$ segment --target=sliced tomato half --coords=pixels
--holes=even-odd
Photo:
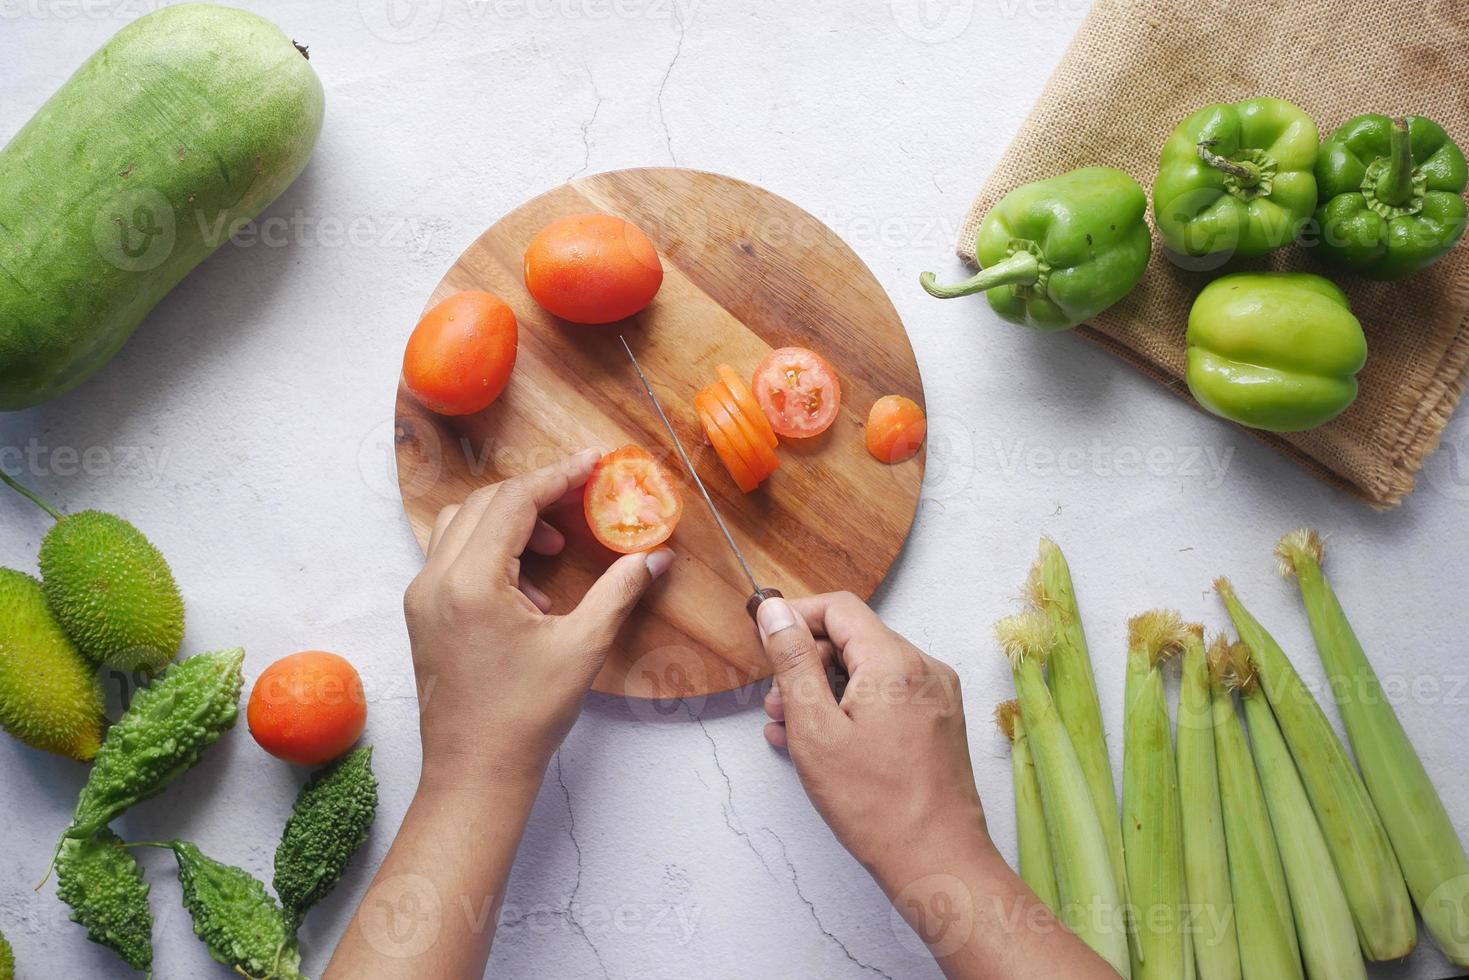
[[[749,449],[744,454],[751,465],[751,469],[757,473],[761,479],[779,467],[779,461],[763,433],[756,425],[739,407],[736,398],[725,383],[717,381],[704,389],[714,401],[718,402],[728,416],[728,422],[738,430],[743,442],[741,449]],[[764,422],[764,416],[757,411],[757,416]]]
[[[702,428],[724,466],[742,492],[750,492],[758,486],[761,478],[755,470],[750,449],[721,406],[707,390],[701,390],[695,397],[695,405]]]
[[[625,554],[651,550],[668,539],[680,520],[683,508],[682,498],[671,472],[642,447],[629,445],[604,455],[588,479],[583,495],[584,513],[590,529],[599,542],[611,550]]]
[[[837,376],[828,363],[817,354],[804,348],[788,347],[774,350],[757,365],[753,380],[754,396],[774,431],[786,438],[809,438],[824,432],[835,421],[841,401],[841,389]]]
[[[720,379],[734,398],[740,412],[750,420],[771,449],[777,448],[778,442],[777,436],[746,382],[728,364],[719,364],[716,370]]]

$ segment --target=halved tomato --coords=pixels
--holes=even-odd
[[[787,438],[809,438],[824,432],[835,421],[841,400],[840,384],[834,371],[818,354],[804,348],[788,347],[774,350],[757,365],[753,380],[754,396],[775,432]]]
[[[695,397],[695,405],[702,428],[721,461],[741,491],[748,493],[757,487],[762,477],[758,475],[754,467],[752,451],[719,404],[707,390],[701,390]]]
[[[681,518],[683,503],[674,478],[667,468],[640,446],[628,445],[602,456],[588,480],[583,495],[584,512],[589,526],[597,540],[611,550],[625,554],[651,550],[669,538]]]
[[[770,448],[774,449],[778,444],[777,436],[764,414],[749,387],[728,364],[719,364],[716,369],[719,377],[734,398],[739,411],[749,419]]]
[[[734,396],[722,381],[718,381],[702,389],[721,406],[728,417],[727,422],[737,430],[744,444],[737,448],[748,449],[744,454],[751,465],[751,469],[759,474],[761,479],[779,467],[779,461],[761,431],[740,409]],[[764,422],[763,414],[757,411],[757,416]]]
[[[922,409],[912,400],[900,395],[888,395],[876,400],[869,413],[865,437],[867,449],[879,461],[892,464],[907,460],[917,453],[926,435],[926,418]]]

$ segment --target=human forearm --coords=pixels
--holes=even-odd
[[[927,946],[948,980],[1026,980],[1057,977],[1104,980],[1115,976],[1108,966],[1060,923],[1006,863],[984,832],[976,828],[972,834],[937,833],[924,847],[871,870],[900,915]]]
[[[524,776],[507,776],[479,785],[445,785],[426,772],[394,841],[324,975],[324,978],[463,977],[483,975],[514,857],[540,782]]]

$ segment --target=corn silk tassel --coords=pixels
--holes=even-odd
[[[1084,772],[1045,681],[1042,668],[1055,643],[1052,626],[1045,615],[1033,611],[1012,616],[995,625],[996,637],[1010,662],[1038,780],[1057,881],[1061,922],[1101,956],[1118,974],[1131,980],[1130,957],[1123,909],[1100,821],[1093,805]]]
[[[1251,747],[1267,805],[1289,891],[1300,951],[1307,976],[1315,980],[1366,980],[1366,971],[1356,940],[1350,909],[1338,880],[1325,841],[1296,768],[1268,702],[1252,673],[1242,672],[1238,688],[1248,725]]]
[[[1156,610],[1131,618],[1126,669],[1122,825],[1135,933],[1143,954],[1132,963],[1134,980],[1178,980],[1194,976],[1192,950],[1183,927],[1186,890],[1183,868],[1182,831],[1178,777],[1161,665],[1181,652],[1188,630],[1176,612]]]
[[[1183,836],[1183,855],[1188,905],[1186,928],[1191,936],[1199,980],[1241,980],[1242,974],[1221,805],[1209,676],[1201,630],[1190,628],[1183,646],[1176,741]]]
[[[1469,859],[1439,795],[1402,726],[1334,592],[1323,573],[1324,545],[1317,533],[1303,528],[1283,537],[1276,550],[1283,575],[1296,577],[1318,650],[1366,787],[1386,830],[1410,892],[1426,927],[1444,954],[1457,967],[1469,967]]]
[[[1241,682],[1239,663],[1248,671],[1248,663],[1241,645],[1231,646],[1221,635],[1211,646],[1208,659],[1219,787],[1243,980],[1304,980],[1286,880],[1262,788],[1241,723],[1235,711],[1231,689]]]
[[[1304,784],[1333,859],[1338,877],[1351,907],[1360,946],[1369,960],[1382,961],[1406,957],[1417,941],[1412,906],[1401,871],[1382,822],[1362,780],[1325,715],[1277,642],[1241,604],[1227,578],[1214,583],[1245,646]]]
[[[1026,597],[1030,606],[1049,618],[1056,640],[1047,664],[1048,683],[1058,711],[1081,764],[1088,788],[1106,839],[1110,862],[1126,909],[1131,907],[1118,802],[1093,670],[1068,564],[1059,546],[1048,538],[1041,538],[1038,557],[1030,570],[1026,585]],[[1130,922],[1131,948],[1135,959],[1143,955]]]
[[[1018,699],[998,704],[995,715],[996,723],[1011,745],[1012,777],[1015,799],[1019,871],[1022,878],[1039,899],[1055,914],[1059,913],[1060,903],[1038,780]]]

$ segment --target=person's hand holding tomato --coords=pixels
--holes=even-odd
[[[541,512],[565,500],[579,499],[603,456],[599,450],[586,450],[544,468],[473,492],[463,504],[444,508],[431,534],[425,566],[405,592],[405,612],[419,690],[424,782],[458,787],[509,776],[539,781],[553,753],[571,727],[621,625],[651,583],[670,568],[675,554],[666,548],[629,554],[613,562],[576,607],[564,615],[550,615],[550,600],[522,574],[520,556],[527,551],[542,555],[557,555],[566,544],[563,535],[541,518]]]

